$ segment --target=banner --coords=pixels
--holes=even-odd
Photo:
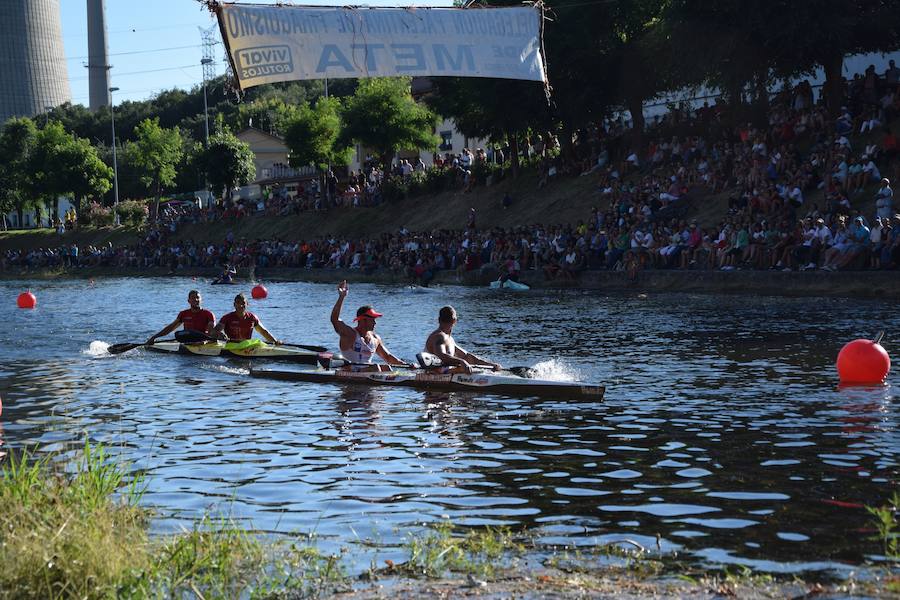
[[[426,8],[387,9],[224,4],[218,3],[216,13],[234,73],[241,89],[268,83],[297,80],[380,77],[385,76],[441,76],[482,77],[546,81],[540,46],[540,11],[532,7],[470,9]]]

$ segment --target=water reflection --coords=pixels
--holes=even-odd
[[[439,307],[451,300],[467,317],[458,337],[465,346],[508,364],[538,365],[550,376],[597,381],[609,385],[604,403],[351,386],[303,385],[248,378],[246,361],[169,356],[138,350],[110,358],[100,345],[151,333],[180,305],[191,282],[105,280],[88,289],[74,282],[28,283],[40,296],[39,315],[0,309],[8,327],[0,332],[0,344],[9,349],[0,370],[5,441],[14,449],[37,444],[73,455],[86,438],[104,442],[151,478],[146,500],[160,509],[157,531],[170,531],[213,507],[264,531],[313,533],[336,547],[364,542],[390,549],[401,544],[410,531],[448,516],[462,525],[505,524],[532,530],[540,542],[586,546],[628,538],[651,548],[674,549],[699,561],[735,562],[770,571],[839,567],[838,561],[856,565],[879,549],[863,532],[869,518],[863,506],[883,504],[897,486],[899,445],[894,387],[837,389],[832,365],[841,341],[861,336],[872,321],[900,331],[900,316],[881,302],[677,296],[639,298],[572,291],[503,296],[480,290],[446,288],[435,294],[398,294],[390,287],[354,286],[354,297],[385,309],[378,329],[398,355],[414,356]],[[327,314],[333,300],[333,286],[287,284],[269,287],[275,302],[254,304],[254,311],[289,341],[334,345]],[[230,304],[234,290],[203,289],[207,304],[219,313]],[[4,283],[8,295],[18,284]]]

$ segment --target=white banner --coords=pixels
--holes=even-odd
[[[442,76],[483,77],[546,81],[540,49],[540,11],[536,8],[522,7],[475,9],[412,8],[390,9],[248,5],[220,3],[216,13],[240,89],[268,83],[296,80],[332,78],[358,78],[388,76]]]

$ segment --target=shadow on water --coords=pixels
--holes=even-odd
[[[29,312],[0,308],[8,327],[0,333],[0,344],[9,349],[0,371],[4,440],[10,449],[33,445],[73,456],[86,437],[106,444],[150,478],[145,501],[158,507],[157,531],[172,531],[213,507],[266,532],[312,532],[328,544],[396,549],[412,530],[447,517],[462,525],[504,524],[530,530],[542,543],[584,546],[626,538],[693,557],[696,562],[738,563],[764,571],[851,568],[880,550],[869,534],[865,505],[881,505],[897,488],[899,446],[895,374],[888,387],[837,389],[833,364],[841,344],[881,329],[900,336],[900,316],[884,303],[828,299],[608,295],[578,291],[531,292],[515,295],[460,287],[419,294],[378,286],[354,285],[346,309],[369,302],[385,313],[377,328],[396,355],[410,357],[420,349],[441,305],[452,303],[461,315],[454,336],[470,350],[510,365],[541,363],[559,376],[607,384],[604,403],[348,386],[297,384],[248,378],[246,362],[161,355],[139,350],[113,357],[97,349],[108,343],[142,339],[172,319],[195,281],[173,280],[108,280],[91,287],[74,282],[28,283],[39,297],[39,309]],[[332,346],[335,340],[327,315],[335,298],[332,285],[284,284],[270,286],[271,302],[254,302],[251,308],[281,339]],[[235,291],[203,287],[205,302],[220,317],[229,307]],[[8,298],[23,284],[0,283]]]

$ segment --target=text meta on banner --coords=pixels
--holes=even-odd
[[[220,26],[240,89],[268,83],[297,80],[332,78],[357,78],[391,76],[440,76],[481,77],[545,81],[540,35],[540,10],[534,7],[512,7],[479,9],[401,8],[385,9],[221,4],[216,8]]]

